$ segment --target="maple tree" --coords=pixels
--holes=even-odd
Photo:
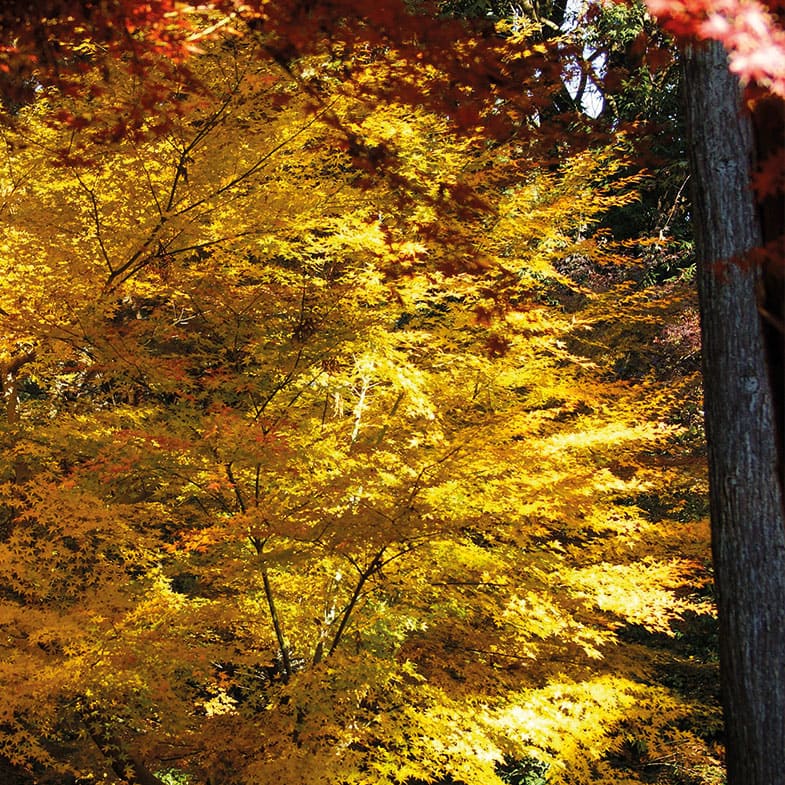
[[[3,755],[31,769],[156,783],[167,765],[211,781],[375,782],[433,780],[500,782],[516,760],[548,765],[552,782],[640,782],[643,767],[680,744],[700,745],[694,705],[647,676],[648,658],[629,630],[669,633],[681,614],[710,615],[706,600],[687,593],[705,580],[705,519],[680,512],[703,483],[701,458],[688,454],[673,467],[657,457],[666,443],[674,452],[691,427],[678,415],[695,384],[634,375],[629,334],[618,340],[608,322],[623,302],[627,329],[671,341],[657,325],[684,306],[677,290],[640,293],[612,276],[600,292],[580,284],[571,265],[602,269],[623,262],[610,237],[592,230],[606,210],[635,198],[613,150],[544,157],[557,131],[534,133],[563,87],[540,37],[518,32],[519,64],[543,91],[470,93],[503,58],[456,78],[437,49],[399,45],[365,27],[340,50],[312,47],[315,16],[277,19],[294,48],[289,52],[253,36],[199,37],[201,50],[186,65],[163,65],[164,119],[138,98],[151,88],[125,69],[77,74],[75,90],[43,92],[5,131],[3,285],[5,439],[3,612],[8,654],[0,672],[13,697],[3,712]],[[145,110],[118,134],[115,111],[136,104]],[[476,63],[470,47],[452,60]],[[445,84],[456,103],[444,114]],[[490,128],[503,143],[486,144]]]

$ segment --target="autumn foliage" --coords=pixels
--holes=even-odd
[[[48,781],[243,783],[532,783],[547,770],[548,783],[632,783],[697,775],[715,764],[718,725],[710,647],[694,631],[713,626],[693,303],[683,279],[653,285],[644,268],[668,238],[617,240],[607,217],[634,205],[645,179],[625,156],[627,141],[558,106],[562,57],[572,43],[547,40],[534,22],[476,28],[424,12],[416,29],[397,5],[219,4],[181,14],[180,4],[85,4],[53,24],[44,49],[37,28],[23,25],[4,72],[17,86],[3,127],[0,340],[4,409],[0,471],[0,754],[12,771]],[[19,24],[13,2],[3,14],[4,30]]]

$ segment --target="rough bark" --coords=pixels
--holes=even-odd
[[[705,415],[709,459],[713,554],[719,610],[721,679],[725,714],[728,785],[782,785],[785,781],[785,519],[778,453],[775,398],[769,374],[760,305],[763,276],[759,266],[744,262],[748,252],[762,243],[760,216],[749,184],[753,147],[750,119],[743,113],[738,82],[728,71],[725,51],[717,44],[704,44],[685,53],[685,96],[693,186],[693,212],[702,324]]]

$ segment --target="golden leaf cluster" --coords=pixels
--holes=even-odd
[[[404,105],[370,105],[343,87],[334,61],[314,56],[289,72],[264,56],[261,43],[233,37],[211,43],[193,61],[201,89],[183,92],[184,109],[166,131],[107,141],[48,122],[50,105],[67,99],[48,93],[1,133],[0,352],[5,414],[0,431],[0,686],[0,755],[19,766],[116,778],[120,758],[159,772],[172,766],[195,782],[260,783],[504,782],[504,761],[540,761],[554,784],[644,782],[648,765],[702,741],[688,719],[702,708],[657,677],[658,654],[640,642],[675,636],[687,619],[708,619],[706,511],[692,509],[705,492],[703,466],[678,415],[695,395],[694,377],[623,376],[613,371],[637,341],[654,341],[662,315],[682,313],[688,295],[644,296],[622,283],[594,289],[569,274],[565,259],[617,270],[624,254],[598,227],[605,212],[634,200],[634,186],[609,149],[570,157],[554,170],[537,166],[515,139],[495,148],[452,133],[446,119]],[[110,85],[127,98],[135,86],[117,73]],[[119,748],[86,743],[110,734]]]

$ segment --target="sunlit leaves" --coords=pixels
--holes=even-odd
[[[411,777],[497,783],[504,756],[545,760],[564,781],[620,782],[611,760],[625,722],[646,717],[660,730],[684,708],[670,694],[633,680],[646,668],[645,653],[622,640],[627,627],[668,634],[684,613],[708,613],[704,600],[680,595],[704,587],[705,530],[689,506],[688,482],[657,458],[677,448],[685,428],[673,414],[684,398],[652,373],[633,382],[614,371],[614,357],[638,350],[627,334],[634,325],[649,340],[662,313],[678,313],[679,299],[656,305],[622,287],[598,292],[570,277],[564,258],[581,254],[594,267],[619,263],[621,250],[595,229],[604,210],[635,198],[611,151],[577,156],[546,172],[518,139],[493,147],[452,131],[448,119],[402,101],[372,106],[360,100],[324,51],[285,68],[261,56],[252,38],[209,43],[191,65],[208,89],[189,95],[167,129],[98,142],[90,130],[56,129],[31,107],[8,134],[3,177],[5,236],[0,259],[8,274],[0,284],[4,393],[15,412],[3,426],[2,622],[13,667],[2,670],[4,684],[13,685],[15,754],[24,756],[27,728],[78,747],[85,714],[119,733],[123,745],[156,763],[180,749],[182,770],[233,782],[399,782]],[[82,159],[64,161],[61,148],[72,141]],[[702,483],[701,463],[691,461],[687,480]]]

